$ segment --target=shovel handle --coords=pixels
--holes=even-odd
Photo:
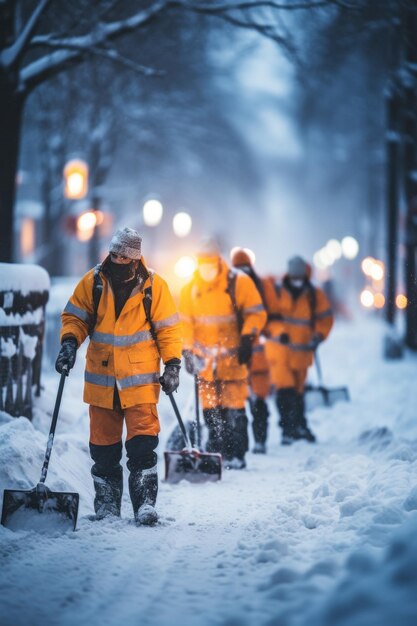
[[[183,421],[180,414],[177,404],[173,396],[173,393],[169,393],[168,396],[170,400],[175,414],[183,436],[186,445],[189,450],[192,450],[191,442]]]
[[[197,445],[198,449],[201,449],[201,424],[200,420],[199,397],[199,382],[198,375],[195,375],[194,378],[195,400],[196,423],[197,439]]]
[[[41,471],[41,475],[39,483],[45,483],[46,478],[53,444],[58,415],[60,407],[63,391],[65,380],[69,373],[68,366],[65,365],[62,370],[55,405],[53,413],[51,425],[49,433],[48,440],[43,466]]]
[[[314,352],[314,358],[317,374],[319,385],[322,386],[323,384],[322,371],[320,362],[317,350],[317,348]]]

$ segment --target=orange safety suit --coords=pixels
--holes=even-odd
[[[264,331],[267,338],[266,343],[266,356],[269,363],[272,383],[278,389],[294,387],[299,393],[303,393],[308,368],[313,362],[314,346],[314,337],[319,336],[321,340],[326,339],[333,325],[333,316],[329,302],[323,291],[308,280],[298,297],[294,298],[288,286],[286,276],[280,284],[273,278],[269,277],[263,280],[264,301],[268,312],[268,322]],[[287,335],[288,343],[282,344],[282,333]]]
[[[160,391],[160,361],[166,362],[172,359],[180,359],[182,347],[180,319],[166,282],[157,274],[152,274],[147,270],[142,257],[141,262],[145,270],[143,277],[133,289],[116,321],[113,291],[106,273],[100,272],[103,288],[97,312],[97,319],[87,348],[84,393],[84,401],[90,405],[91,429],[90,442],[100,445],[109,445],[121,440],[123,418],[118,411],[114,411],[114,389],[116,385],[128,429],[127,440],[137,435],[157,435],[160,429],[156,406]],[[88,336],[94,308],[93,301],[93,281],[94,269],[91,269],[78,283],[62,314],[61,339],[70,335],[75,337],[79,346]],[[152,337],[143,304],[144,290],[152,284],[152,300],[151,317],[156,332],[157,344]]]
[[[248,370],[246,365],[238,364],[238,349],[241,335],[251,335],[256,338],[266,323],[266,314],[259,293],[252,280],[244,273],[231,270],[223,259],[219,259],[220,268],[217,277],[211,282],[204,282],[197,271],[190,282],[182,289],[180,300],[180,313],[183,324],[184,350],[190,350],[204,361],[204,367],[199,374],[200,383],[200,394],[204,410],[219,407],[227,407],[233,409],[242,409],[248,396]],[[238,324],[237,313],[234,309],[232,299],[228,291],[228,272],[236,272],[235,292],[236,304],[241,316],[241,330]]]

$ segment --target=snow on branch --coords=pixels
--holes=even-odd
[[[132,31],[146,24],[164,10],[168,5],[168,0],[157,0],[148,7],[135,13],[131,17],[107,23],[100,22],[96,28],[86,35],[68,38],[60,40],[63,45],[61,49],[46,55],[23,68],[20,73],[19,89],[23,94],[47,78],[57,73],[68,63],[79,61],[90,53],[96,53],[100,49],[100,45],[110,40]],[[49,41],[54,41],[53,37],[34,37],[29,47],[37,47],[43,43],[46,47]],[[146,72],[155,71],[146,67]],[[55,50],[57,46],[58,38],[55,42]],[[114,55],[112,60],[116,60]]]
[[[116,49],[91,45],[91,41],[77,41],[77,38],[65,39],[61,39],[49,36],[35,38],[32,42],[32,47],[38,46],[50,48],[54,50],[67,50],[69,53],[72,52],[76,55],[81,54],[84,56],[88,54],[108,59],[119,64],[126,68],[146,76],[160,76],[165,73],[155,69],[135,62],[123,56]],[[30,75],[25,71],[39,62],[35,62],[22,71],[22,80],[28,79],[25,77]],[[69,56],[67,61],[71,61],[71,56]]]
[[[184,8],[195,12],[199,12],[213,14],[238,10],[242,10],[262,8],[270,8],[278,10],[304,10],[324,7],[334,3],[334,0],[315,0],[300,2],[276,2],[272,0],[251,0],[231,2],[211,2],[207,3],[199,2],[192,2],[188,0],[169,0],[170,6]]]
[[[39,20],[50,1],[51,0],[40,0],[40,1],[18,37],[12,45],[4,49],[0,57],[0,63],[6,68],[10,68],[17,64],[23,56],[30,44],[30,40]]]

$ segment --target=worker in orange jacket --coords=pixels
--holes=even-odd
[[[278,283],[274,278],[264,279],[264,300],[268,315],[268,322],[264,332],[267,338],[266,345],[266,356],[270,366],[271,380],[276,389],[276,402],[280,417],[279,424],[282,428],[282,444],[289,444],[298,439],[303,439],[314,443],[315,437],[309,428],[305,417],[304,390],[308,367],[313,363],[314,352],[320,343],[326,339],[333,325],[333,316],[328,299],[322,290],[311,283],[310,278],[311,267],[299,255],[288,260],[288,270],[282,281]]]
[[[157,274],[148,269],[141,253],[141,238],[134,229],[125,228],[116,232],[110,243],[109,254],[103,263],[90,270],[77,285],[62,314],[61,347],[56,363],[56,370],[61,373],[64,367],[70,369],[74,366],[77,349],[90,334],[90,341],[87,351],[84,393],[84,401],[90,405],[90,453],[93,460],[92,474],[95,491],[94,505],[97,520],[111,515],[120,516],[123,481],[123,474],[121,465],[123,424],[125,420],[127,432],[125,445],[128,459],[129,488],[135,519],[138,524],[154,524],[157,520],[155,505],[158,488],[156,449],[160,427],[157,409],[160,387],[167,393],[172,393],[178,387],[182,343],[180,320],[166,282]],[[160,359],[165,363],[164,373],[160,379]],[[145,308],[145,298],[151,299],[148,315]]]
[[[270,392],[271,384],[269,369],[269,365],[265,353],[263,337],[258,337],[253,346],[252,357],[249,366],[249,384],[250,390],[249,403],[253,419],[252,424],[252,429],[255,441],[253,451],[254,453],[263,454],[266,452],[266,446],[269,412],[266,400]],[[255,271],[251,257],[250,252],[240,247],[232,249],[231,256],[231,260],[232,266],[246,273],[253,281],[263,301],[263,289],[262,280]]]
[[[180,310],[183,325],[185,366],[188,372],[198,376],[200,397],[202,402],[204,417],[209,433],[207,449],[212,452],[220,452],[224,457],[226,469],[240,469],[245,467],[245,454],[248,448],[247,419],[245,411],[245,403],[249,393],[247,380],[248,374],[247,366],[252,356],[253,345],[266,321],[266,314],[259,293],[251,279],[243,273],[232,270],[221,256],[218,246],[212,241],[205,241],[198,253],[198,267],[191,280],[181,291]]]

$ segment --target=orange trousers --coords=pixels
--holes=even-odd
[[[127,432],[126,441],[138,435],[149,435],[156,436],[160,431],[160,424],[156,404],[148,403],[143,403],[124,409],[108,409],[91,405],[89,406],[90,424],[90,443],[97,445],[111,445],[117,443],[122,440],[123,424],[125,419]]]

